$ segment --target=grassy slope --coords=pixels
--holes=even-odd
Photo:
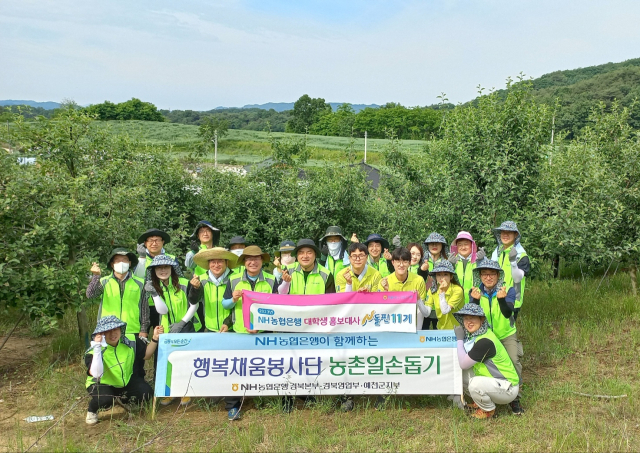
[[[198,145],[199,139],[197,135],[198,127],[193,125],[137,121],[110,121],[97,123],[110,128],[117,133],[126,133],[134,137],[139,137],[142,143],[153,145],[171,147],[177,154],[185,154]],[[271,155],[268,133],[260,131],[234,130],[229,130],[229,134],[219,142],[219,161],[226,163],[237,163],[242,164],[258,161],[266,158]],[[324,160],[335,162],[343,160],[344,152],[351,142],[351,138],[308,135],[308,145],[311,149],[311,165],[319,163]],[[367,162],[374,164],[381,162],[381,152],[389,141],[382,139],[369,139],[367,143]],[[420,153],[427,142],[415,140],[406,140],[402,142],[403,148],[413,153]],[[352,140],[359,160],[364,156],[364,139],[357,138]],[[287,137],[303,139],[305,135],[281,133],[276,132],[272,135],[279,138]]]
[[[2,378],[0,420],[17,410],[17,415],[1,423],[5,433],[0,438],[0,450],[14,451],[28,447],[51,423],[29,425],[16,420],[32,414],[53,414],[58,418],[75,402],[80,401],[61,425],[51,430],[39,445],[47,450],[92,451],[128,451],[149,441],[166,428],[145,451],[515,451],[636,451],[640,442],[640,384],[638,378],[638,354],[640,350],[640,312],[636,298],[629,296],[630,284],[627,275],[617,275],[612,280],[606,279],[597,293],[598,280],[577,281],[535,282],[528,286],[524,311],[518,322],[525,353],[523,400],[527,413],[522,417],[511,416],[505,407],[498,408],[498,418],[487,422],[472,420],[460,411],[451,409],[444,397],[396,397],[392,407],[383,412],[373,411],[366,398],[357,399],[357,408],[351,415],[334,412],[331,398],[323,398],[317,407],[296,410],[292,415],[284,415],[278,410],[276,398],[265,399],[257,409],[254,400],[245,404],[245,417],[238,423],[228,424],[222,403],[211,405],[200,399],[184,413],[176,405],[161,409],[153,422],[147,410],[129,419],[120,409],[100,414],[101,423],[95,427],[84,426],[85,402],[84,374],[77,354],[68,355],[69,346],[76,343],[74,315],[64,318],[63,329],[53,344],[33,361],[30,372],[23,368]],[[573,392],[614,395],[627,394],[626,398],[608,400],[585,398]],[[7,384],[12,378],[14,384],[12,392]]]

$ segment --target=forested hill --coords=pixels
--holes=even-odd
[[[567,130],[573,136],[588,123],[588,118],[591,110],[598,101],[602,101],[609,105],[616,99],[624,106],[630,106],[635,98],[640,98],[640,57],[619,63],[612,63],[576,69],[553,72],[532,80],[535,100],[554,106],[557,98],[561,107],[556,118],[556,130]],[[636,129],[640,128],[640,106],[635,108],[631,115],[630,124]],[[506,96],[506,90],[500,90],[501,96]]]

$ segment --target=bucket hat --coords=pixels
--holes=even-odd
[[[379,234],[373,233],[375,234],[370,234],[365,241],[364,244],[368,247],[370,242],[377,242],[381,243],[383,250],[385,249],[389,249],[389,242],[385,239]]]
[[[179,277],[183,277],[182,271],[177,261],[174,259],[166,255],[157,255],[152,261],[149,265],[146,270],[146,274],[145,281],[151,281],[151,273],[154,267],[169,265],[173,268]]]
[[[228,247],[229,249],[232,245],[243,244],[241,245],[246,245],[246,241],[244,237],[242,236],[235,236],[230,239],[227,249]]]
[[[215,227],[208,221],[202,220],[196,226],[193,233],[190,237],[191,240],[199,240],[198,236],[198,232],[200,228],[205,227],[209,228],[212,232],[212,241],[214,247],[219,244],[220,236],[221,233],[219,229]]]
[[[493,261],[487,258],[486,258],[476,263],[476,267],[473,271],[473,287],[479,287],[482,282],[480,276],[480,271],[484,269],[489,269],[497,271],[499,275],[498,280],[496,287],[499,288],[504,285],[504,271],[496,261]]]
[[[319,259],[321,254],[320,250],[315,244],[313,240],[309,239],[302,239],[300,240],[299,240],[295,248],[292,252],[292,256],[297,256],[298,251],[302,248],[306,248],[305,247],[313,249],[316,255],[316,259]]]
[[[92,340],[95,336],[95,335],[103,333],[119,327],[121,328],[122,337],[124,337],[126,329],[126,322],[122,321],[114,315],[109,315],[98,320],[96,327],[92,335]]]
[[[482,317],[486,317],[484,312],[480,305],[472,303],[468,303],[459,310],[453,314],[453,315],[460,325],[463,326],[463,315],[469,315]]]
[[[263,263],[266,263],[270,261],[270,255],[262,251],[260,247],[255,245],[253,245],[245,248],[240,256],[237,260],[238,264],[244,264],[245,260],[247,256],[261,256]]]
[[[154,236],[158,236],[162,238],[165,244],[170,243],[171,239],[167,233],[163,231],[158,229],[153,228],[144,232],[138,239],[138,244],[142,244],[150,237]]]
[[[517,227],[517,224],[513,221],[505,221],[498,227],[493,229],[495,239],[496,239],[498,246],[501,246],[502,244],[500,237],[500,232],[503,231],[517,232],[514,244],[519,244],[521,235]]]
[[[134,267],[138,261],[138,257],[133,253],[129,251],[123,247],[117,247],[112,250],[108,258],[107,263],[108,267],[111,267],[112,262],[114,258],[118,255],[127,257],[131,263],[131,267]]]
[[[347,243],[347,239],[344,237],[342,229],[338,226],[329,226],[326,230],[324,235],[319,241],[320,248],[321,247],[325,244],[328,237],[333,236],[339,236],[344,245],[345,244]]]

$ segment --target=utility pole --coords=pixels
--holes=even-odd
[[[217,128],[214,132],[214,168],[217,168],[217,144],[218,140],[217,135]]]
[[[365,131],[364,142],[364,163],[366,163],[367,149],[367,131]]]

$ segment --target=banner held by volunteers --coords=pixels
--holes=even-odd
[[[246,328],[252,330],[267,330],[271,331],[316,333],[353,332],[362,334],[377,332],[393,332],[416,333],[416,314],[417,292],[356,292],[314,295],[282,295],[266,293],[260,293],[243,290],[243,319]]]
[[[451,330],[412,333],[334,334],[237,334],[229,333],[167,334],[160,335],[158,363],[156,375],[155,397],[180,397],[184,396],[205,397],[225,396],[403,394],[462,394],[462,375],[457,359],[456,338]]]

